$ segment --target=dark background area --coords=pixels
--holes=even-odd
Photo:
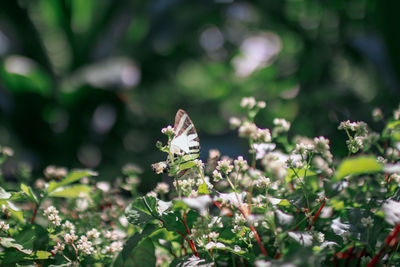
[[[0,1],[0,144],[12,147],[16,152],[3,171],[6,179],[15,179],[22,163],[33,171],[36,176],[42,175],[42,169],[51,164],[72,168],[89,167],[101,172],[99,179],[111,180],[120,175],[121,167],[127,163],[136,163],[144,168],[142,191],[152,187],[160,178],[151,173],[150,164],[163,159],[164,155],[155,148],[155,141],[166,138],[159,132],[162,127],[172,123],[177,108],[183,108],[189,113],[200,135],[203,157],[207,156],[208,149],[217,148],[232,156],[246,153],[246,146],[229,127],[229,116],[240,115],[239,103],[242,96],[253,96],[268,103],[255,121],[262,127],[271,127],[273,118],[282,117],[292,122],[292,133],[311,136],[323,135],[330,138],[335,153],[345,156],[344,134],[337,130],[338,123],[346,119],[371,121],[371,112],[374,107],[380,107],[388,117],[399,102],[400,82],[400,42],[398,13],[400,2],[363,0],[309,1],[302,0],[256,1],[211,0],[197,1],[171,0],[138,1],[58,0]],[[380,124],[371,124],[378,129]]]

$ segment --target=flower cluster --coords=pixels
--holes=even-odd
[[[50,206],[44,211],[44,215],[47,216],[48,220],[52,223],[52,225],[56,226],[60,226],[61,222],[61,219],[58,214],[59,212],[54,206]]]

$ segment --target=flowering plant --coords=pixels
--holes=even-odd
[[[28,263],[33,261],[45,265],[59,266],[63,264],[78,265],[169,266],[279,266],[285,264],[289,266],[364,265],[400,265],[399,249],[400,215],[400,117],[400,109],[396,110],[381,132],[375,132],[364,122],[342,122],[338,127],[346,133],[349,156],[343,159],[335,158],[331,152],[329,140],[323,136],[311,138],[297,136],[289,138],[290,123],[283,119],[274,119],[272,129],[258,127],[255,122],[258,112],[267,106],[251,97],[242,99],[244,117],[231,119],[231,124],[249,144],[249,160],[242,156],[235,158],[224,156],[217,150],[210,150],[207,162],[170,150],[175,133],[171,125],[161,130],[168,138],[167,144],[158,143],[157,147],[168,156],[168,160],[152,166],[157,173],[167,173],[172,183],[158,183],[154,190],[143,196],[137,196],[136,185],[140,172],[134,165],[124,168],[125,182],[117,180],[113,187],[103,181],[90,185],[93,171],[68,171],[54,167],[47,168],[45,173],[50,181],[38,180],[34,189],[22,183],[19,191],[0,189],[3,219],[0,223],[0,259],[5,263]],[[121,190],[128,190],[136,198],[130,204],[117,193]],[[374,110],[374,119],[383,120],[382,112]],[[34,209],[29,213],[29,204]]]

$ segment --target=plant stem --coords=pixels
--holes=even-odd
[[[197,250],[193,241],[194,240],[189,240],[187,239],[188,242],[194,254],[194,255],[198,257],[198,255]],[[186,214],[185,212],[183,216],[182,220],[183,218],[183,223],[185,227],[185,229],[187,233],[187,235],[190,235],[191,233],[189,228],[187,224],[186,218]]]
[[[311,223],[310,223],[308,228],[306,229],[309,231],[315,222],[319,215],[326,203],[324,200],[316,214],[313,218]]]
[[[35,206],[33,210],[33,214],[30,220],[30,223],[33,224],[37,214],[37,212],[39,209],[42,201],[45,197],[41,198],[40,198],[37,204],[35,204]]]
[[[397,241],[397,235],[399,234],[400,230],[400,223],[398,223],[393,230],[387,237],[385,240],[385,244],[384,245],[375,257],[368,263],[367,267],[371,267],[376,266],[381,257],[383,256],[385,251],[386,251],[386,248],[393,246]]]

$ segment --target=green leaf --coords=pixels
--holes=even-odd
[[[8,192],[4,189],[1,187],[0,188],[0,199],[8,199],[10,198],[12,194]]]
[[[155,230],[159,229],[160,228],[156,225],[150,225],[150,224],[145,227],[141,233],[136,233],[127,240],[123,248],[123,249],[117,256],[114,260],[111,266],[113,267],[120,266],[131,266],[133,256],[132,256],[140,241],[141,242],[146,237],[151,235]],[[156,266],[154,265],[148,265],[151,266]]]
[[[31,187],[26,185],[22,183],[20,187],[23,192],[27,195],[30,200],[36,203],[38,203],[38,200]]]
[[[23,258],[26,260],[40,260],[47,259],[53,255],[50,252],[46,251],[39,250],[32,253],[32,254],[26,257]]]
[[[11,218],[12,216],[15,220],[16,219],[21,222],[24,222],[23,213],[23,211],[22,211],[10,201],[2,200],[0,200],[0,205],[5,205],[11,213]]]
[[[186,162],[187,161],[189,162],[190,161],[194,163],[193,160],[198,158],[199,156],[199,154],[187,154],[182,156],[182,160]]]
[[[68,174],[64,179],[59,182],[53,182],[55,181],[50,182],[47,192],[48,194],[55,190],[56,189],[63,186],[68,185],[84,177],[91,176],[96,176],[97,174],[98,173],[88,170],[83,170],[79,171],[74,171]]]
[[[153,243],[150,238],[146,238],[134,249],[128,262],[127,261],[127,266],[132,266],[132,267],[136,266],[140,267],[145,266],[156,266],[155,248]]]
[[[333,181],[338,181],[345,177],[349,175],[356,175],[366,173],[374,173],[379,172],[383,170],[383,164],[377,161],[374,156],[357,156],[359,157],[354,157],[342,161],[338,167],[334,176]]]
[[[207,189],[207,185],[208,184],[204,183],[200,185],[198,189],[198,193],[199,195],[210,194],[209,190]]]
[[[186,233],[186,229],[184,223],[183,224],[183,219],[180,211],[173,211],[175,212],[170,212],[162,216],[163,225],[166,229],[170,231],[177,232]],[[190,211],[186,213],[186,222],[189,229],[191,229],[195,220],[196,220],[199,215],[198,213],[192,210],[190,210]]]
[[[396,142],[399,141],[400,141],[400,120],[396,120],[396,121],[389,122],[383,132],[382,136],[386,138],[391,137],[392,140]]]
[[[127,207],[125,211],[125,215],[127,218],[129,223],[136,225],[140,225],[149,222],[149,221],[154,219],[158,219],[157,202],[157,200],[153,197],[145,196],[147,197],[140,197],[138,198]]]
[[[184,163],[180,165],[179,164],[179,169],[180,171],[192,168],[192,167],[196,166],[196,163],[193,161],[189,161]]]
[[[289,201],[286,199],[282,199],[279,203],[278,205],[281,206],[286,206],[287,207],[291,205]]]
[[[316,175],[315,171],[307,170],[307,173],[305,169],[294,169],[288,168],[287,170],[287,174],[285,178],[285,181],[288,182],[292,181],[293,179],[297,179],[297,176],[302,177],[307,177]]]
[[[175,232],[169,231],[165,228],[162,228],[155,231],[151,234],[149,236],[154,240],[152,241],[156,241],[160,239],[168,241],[174,241],[180,238],[181,236]]]
[[[20,192],[13,192],[11,197],[10,200],[15,201],[29,201],[30,199],[24,192],[18,191]]]
[[[78,184],[76,185],[74,185],[66,187],[61,187],[56,190],[52,191],[49,195],[49,196],[54,197],[75,198],[79,197],[80,194],[86,194],[86,195],[90,192],[91,188],[90,186]]]
[[[14,248],[18,250],[18,251],[23,253],[29,255],[32,253],[32,250],[28,249],[24,249],[24,248],[22,245],[15,242],[15,239],[11,238],[1,237],[0,240],[0,245],[5,248]]]
[[[0,78],[4,84],[6,88],[12,92],[17,93],[30,92],[34,92],[44,96],[48,96],[51,91],[51,80],[47,72],[44,71],[40,66],[30,59],[25,57],[13,55],[6,58],[3,63],[0,67]]]

